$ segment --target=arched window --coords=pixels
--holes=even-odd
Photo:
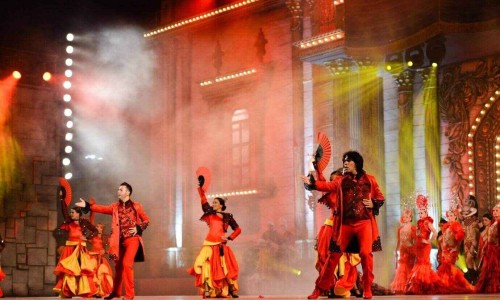
[[[238,109],[233,113],[232,120],[232,164],[231,162],[232,170],[232,184],[233,188],[242,188],[250,186],[250,140],[249,117],[248,111],[245,109]]]

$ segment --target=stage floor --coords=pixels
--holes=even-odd
[[[400,295],[394,296],[374,296],[373,300],[393,300],[408,299],[431,300],[460,300],[465,299],[469,300],[484,299],[500,299],[500,294],[469,294],[467,295],[418,295],[404,296]],[[158,300],[162,299],[173,300],[199,300],[203,298],[200,296],[187,296],[136,296],[134,300]],[[274,295],[270,296],[246,295],[241,295],[238,299],[270,299],[274,300],[291,299],[307,299],[307,295],[296,295],[286,296]],[[38,299],[60,299],[57,297],[6,297],[2,299],[31,299],[29,300]],[[363,299],[359,298],[352,297],[348,299]],[[327,298],[321,297],[317,299],[329,299]],[[72,299],[79,299],[81,298],[75,297]],[[336,299],[343,299],[341,298],[333,298]]]

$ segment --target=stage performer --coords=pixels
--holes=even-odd
[[[367,174],[363,169],[363,158],[357,151],[348,151],[342,155],[344,170],[344,176],[338,177],[332,182],[315,181],[306,176],[302,177],[304,183],[311,189],[336,193],[339,207],[338,211],[340,222],[334,222],[333,237],[338,239],[333,243],[341,250],[337,252],[331,251],[331,255],[316,282],[315,289],[308,299],[315,299],[324,291],[329,290],[331,283],[331,274],[335,269],[343,252],[353,243],[357,243],[359,251],[352,251],[360,254],[363,271],[363,298],[368,299],[372,298],[371,286],[374,278],[373,271],[373,251],[381,251],[381,243],[375,218],[384,202],[384,197],[374,177]],[[336,285],[335,290],[342,287]]]
[[[485,243],[485,249],[481,263],[480,275],[476,285],[476,291],[479,293],[500,293],[500,216],[500,202],[493,207],[492,216],[493,214],[493,223],[490,225]]]
[[[436,239],[437,232],[433,225],[433,219],[428,214],[428,200],[426,196],[422,195],[417,195],[416,204],[419,214],[419,219],[417,222],[417,228],[415,248],[416,261],[414,266],[409,275],[409,277],[405,291],[406,294],[434,294],[439,292],[442,285],[436,272],[432,268],[430,261],[431,242]]]
[[[469,282],[474,283],[477,279],[478,275],[476,269],[476,260],[478,251],[479,233],[477,213],[477,205],[476,199],[473,195],[469,195],[465,201],[463,206],[461,210],[461,216],[464,231],[465,235],[463,243],[463,247],[464,255],[466,260],[467,272],[465,275]],[[461,218],[458,215],[456,219]]]
[[[441,262],[437,270],[438,275],[443,284],[442,289],[439,293],[446,294],[461,294],[472,293],[474,292],[474,288],[467,280],[464,276],[464,273],[455,266],[458,257],[460,245],[464,239],[466,233],[457,219],[461,212],[456,208],[452,208],[446,212],[446,217],[448,218],[448,222],[443,225],[442,231],[443,231],[441,248],[442,248]]]
[[[109,240],[108,236],[104,233],[105,225],[99,222],[96,226],[98,233],[97,235],[93,237],[90,241],[91,246],[89,252],[92,258],[95,262],[95,281],[97,285],[97,291],[95,296],[101,298],[110,295],[113,289],[113,278],[111,268],[107,259],[105,255],[106,249],[109,245]],[[95,213],[91,212],[89,219],[94,226]],[[89,199],[90,204],[95,204],[95,200],[93,198]]]
[[[211,206],[208,202],[203,188],[204,180],[199,178],[198,192],[201,200],[201,206],[204,213],[200,220],[206,222],[209,228],[209,231],[203,243],[203,246],[195,260],[194,266],[188,270],[188,273],[195,276],[195,286],[199,288],[200,295],[204,298],[225,298],[227,297],[238,298],[239,287],[237,282],[239,270],[238,264],[235,256],[231,248],[227,245],[228,241],[232,241],[241,233],[241,229],[233,217],[232,213],[225,212],[227,200],[219,197],[214,198]],[[226,234],[229,226],[233,231],[230,235]]]
[[[97,233],[97,229],[91,224],[89,220],[82,218],[82,209],[79,207],[72,207],[68,215],[68,208],[63,191],[63,196],[61,200],[61,208],[65,221],[60,227],[60,229],[68,231],[68,238],[65,246],[61,254],[60,259],[55,268],[54,273],[57,277],[57,281],[53,290],[58,293],[60,298],[70,298],[76,296],[85,297],[83,298],[91,297],[96,293],[97,288],[94,282],[94,275],[95,263],[91,258],[86,247],[86,241],[92,239]]]
[[[410,273],[415,263],[415,251],[414,247],[416,236],[416,226],[412,225],[413,213],[411,209],[405,208],[400,219],[400,224],[398,231],[397,249],[399,250],[399,257],[395,276],[391,285],[391,290],[398,294],[404,294],[406,284]]]
[[[149,219],[140,203],[131,200],[132,186],[124,181],[119,187],[117,193],[119,201],[106,206],[95,204],[90,204],[81,198],[77,205],[93,212],[112,215],[112,232],[109,241],[110,245],[108,253],[110,258],[115,260],[115,277],[113,283],[113,292],[104,299],[112,299],[116,297],[121,297],[123,286],[125,290],[125,295],[124,300],[132,300],[135,295],[133,262],[144,262],[144,247],[142,238],[142,234],[149,224]]]
[[[491,225],[493,221],[493,217],[491,213],[485,213],[482,218],[482,226],[480,230],[479,248],[479,252],[478,255],[479,261],[478,266],[480,265],[484,256],[485,251],[487,243],[489,228]]]

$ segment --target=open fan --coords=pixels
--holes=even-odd
[[[62,189],[62,191],[65,203],[68,208],[70,204],[72,199],[72,192],[71,187],[69,183],[65,178],[61,177],[59,177],[59,183]]]
[[[316,164],[319,172],[323,172],[323,171],[326,167],[328,164],[331,157],[331,145],[329,140],[327,136],[321,132],[318,132],[318,146],[314,155]]]
[[[196,171],[196,173],[200,186],[203,190],[205,192],[207,192],[210,186],[211,182],[211,174],[210,170],[206,167],[199,167]]]

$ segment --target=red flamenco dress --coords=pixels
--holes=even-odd
[[[441,288],[441,282],[436,272],[432,268],[430,261],[431,244],[423,242],[429,240],[431,232],[428,225],[433,223],[433,219],[428,216],[417,221],[417,230],[415,247],[416,261],[414,266],[409,276],[405,291],[406,294],[435,294],[439,292]]]
[[[415,262],[415,250],[414,246],[416,235],[416,227],[409,223],[401,226],[398,230],[399,260],[398,258],[396,273],[391,285],[391,290],[398,294],[404,294],[406,285],[408,281],[409,276],[414,266]]]
[[[94,282],[94,275],[95,263],[91,258],[86,248],[86,238],[90,239],[97,234],[97,230],[87,219],[71,220],[69,217],[67,207],[63,199],[62,204],[63,214],[66,221],[59,228],[68,231],[68,239],[62,252],[58,263],[55,268],[54,273],[57,277],[57,282],[53,290],[59,293],[59,297],[66,298],[77,296],[86,298],[96,295],[97,288]],[[83,234],[87,232],[87,237]]]
[[[107,259],[104,255],[105,254],[105,250],[102,233],[91,239],[91,248],[89,252],[90,255],[95,264],[95,280],[97,287],[96,296],[103,297],[109,295],[113,290],[113,281],[112,270],[109,263]]]
[[[446,294],[465,294],[474,292],[474,287],[466,280],[462,271],[455,266],[458,256],[460,243],[464,240],[465,234],[464,230],[459,222],[455,221],[451,221],[443,225],[442,230],[443,234],[442,243],[441,263],[437,269],[437,273],[441,280],[443,285],[442,288],[441,293]]]
[[[486,244],[486,250],[484,251],[483,258],[481,262],[481,272],[476,285],[476,292],[481,293],[500,293],[500,218],[498,218],[488,229]]]
[[[202,206],[204,213],[201,220],[206,222],[209,227],[209,231],[206,237],[201,250],[195,260],[194,266],[188,270],[188,273],[195,276],[195,286],[199,288],[199,293],[204,297],[216,298],[237,297],[239,288],[237,280],[238,279],[239,267],[235,256],[233,252],[222,237],[226,235],[228,227],[232,228],[233,232],[228,238],[228,240],[233,240],[241,233],[241,229],[233,218],[232,214],[228,213],[215,211],[208,203],[202,188],[198,188]]]

